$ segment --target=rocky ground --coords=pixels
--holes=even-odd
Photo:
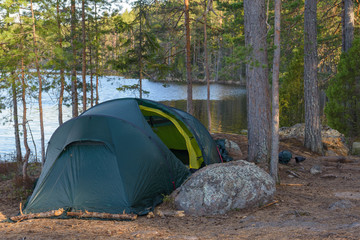
[[[331,138],[331,135],[326,143],[327,157],[319,156],[308,151],[302,147],[302,138],[291,132],[283,134],[281,138],[280,150],[289,150],[293,156],[303,156],[307,159],[303,162],[297,164],[293,158],[287,165],[279,165],[281,183],[277,188],[273,204],[247,210],[235,210],[223,215],[204,217],[182,216],[184,217],[169,216],[148,218],[143,216],[134,221],[114,221],[67,219],[35,219],[14,223],[0,222],[0,239],[7,239],[169,239],[331,239],[360,239],[360,158],[352,156],[340,157],[334,156],[343,154],[346,150],[339,136]],[[0,177],[0,219],[3,220],[18,213],[19,206],[19,199],[14,198],[13,180]],[[247,155],[246,149],[247,141],[244,135],[215,134],[214,138],[227,138],[237,143],[241,147],[241,152],[233,152],[232,156],[236,159],[246,159]],[[167,202],[158,208],[163,211],[171,211],[171,205]]]

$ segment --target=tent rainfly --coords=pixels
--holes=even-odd
[[[221,162],[215,143],[207,130],[196,118],[185,112],[154,101],[134,98],[125,98],[104,102],[89,109],[79,116],[68,121],[59,127],[52,136],[49,142],[46,155],[46,161],[33,193],[23,211],[26,214],[44,212],[62,208],[69,212],[81,211],[114,213],[132,213],[142,215],[147,213],[160,203],[165,195],[169,194],[183,182],[191,173],[192,169],[198,169],[205,165]]]

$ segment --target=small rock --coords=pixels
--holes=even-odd
[[[244,129],[240,131],[240,134],[243,135],[247,135],[248,133],[248,131]]]
[[[355,155],[360,155],[360,142],[353,142],[352,149],[352,154]]]
[[[310,170],[310,172],[313,176],[314,175],[322,173],[322,169],[321,166],[317,165],[313,166]]]
[[[241,153],[241,150],[239,146],[234,142],[230,140],[226,139],[225,140],[225,145],[226,149],[237,151],[240,151]]]
[[[351,208],[355,206],[351,201],[347,200],[342,200],[338,201],[334,203],[332,203],[329,207],[330,210],[342,209],[346,209]]]

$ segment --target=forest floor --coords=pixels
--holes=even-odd
[[[303,156],[307,159],[303,162],[297,164],[293,158],[287,165],[279,165],[281,184],[277,186],[277,191],[274,198],[274,204],[253,209],[245,210],[235,210],[227,214],[207,217],[197,217],[191,216],[177,217],[173,216],[148,218],[145,216],[139,217],[134,221],[85,220],[81,219],[35,219],[14,223],[4,222],[0,223],[0,239],[143,239],[283,239],[360,239],[360,158],[355,157],[337,158],[323,158],[304,149],[300,140],[293,138],[281,139],[280,150],[290,150],[294,156]],[[0,221],[19,213],[19,198],[15,196],[13,185],[14,180],[3,177],[0,181]],[[216,137],[221,138],[225,137],[234,141],[239,144],[242,151],[242,159],[246,159],[247,140],[246,136],[217,134]],[[316,174],[310,173],[310,169],[317,165],[323,172]],[[159,207],[168,210],[169,206],[164,205]]]

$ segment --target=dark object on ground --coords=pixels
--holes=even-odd
[[[297,156],[296,158],[295,156],[296,163],[298,163],[302,162],[306,160],[306,158],[301,156]]]
[[[219,155],[220,154],[223,161],[224,162],[228,162],[233,160],[233,158],[229,156],[229,154],[227,150],[226,151],[225,143],[225,139],[218,139],[216,140],[215,140],[217,147],[219,151]]]
[[[292,156],[291,152],[290,152],[286,150],[285,150],[279,153],[279,163],[284,164],[288,164],[292,157]]]

